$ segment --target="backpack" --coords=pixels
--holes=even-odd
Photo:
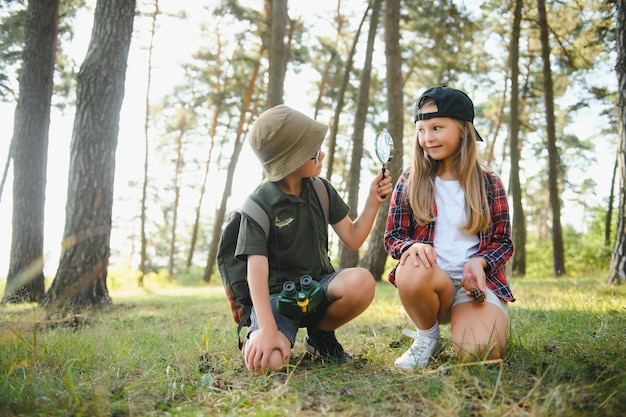
[[[234,256],[237,244],[241,216],[244,215],[261,227],[267,240],[270,230],[270,221],[271,217],[253,196],[248,196],[241,207],[232,213],[221,235],[217,255],[217,265],[234,320],[238,325],[237,333],[240,334],[242,327],[250,325],[250,317],[252,302],[247,280],[247,262],[239,260]],[[329,224],[329,196],[324,183],[318,178],[312,178],[312,184],[323,211],[326,224]],[[239,344],[241,348],[241,338]]]

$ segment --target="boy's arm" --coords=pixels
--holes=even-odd
[[[247,260],[248,272],[248,283],[252,300],[260,329],[277,330],[276,324],[271,309],[269,291],[269,268],[268,257],[261,255],[249,255]]]
[[[269,289],[269,270],[268,257],[261,255],[248,255],[248,283],[253,304],[259,327],[245,344],[245,359],[246,365],[250,371],[257,372],[269,368],[273,351],[280,350],[283,364],[288,362],[291,348],[290,343],[284,338],[279,337],[278,329],[271,309]]]
[[[385,171],[384,179],[381,170],[370,185],[369,191],[365,206],[363,210],[353,222],[348,215],[337,223],[332,225],[334,230],[345,245],[350,249],[354,250],[359,249],[366,239],[370,232],[381,204],[388,199],[392,191],[391,177],[389,171]]]

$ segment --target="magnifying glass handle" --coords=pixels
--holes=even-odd
[[[382,168],[381,172],[382,170],[382,175],[383,179],[384,179],[386,168],[385,164],[383,164]],[[381,195],[381,198],[386,199],[387,195],[383,195],[382,197]]]

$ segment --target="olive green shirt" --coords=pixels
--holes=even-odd
[[[267,257],[269,262],[269,272],[270,294],[280,293],[283,283],[288,280],[298,282],[301,276],[307,274],[317,280],[324,275],[334,272],[328,253],[328,229],[322,208],[314,189],[311,178],[303,178],[302,183],[302,191],[300,196],[288,195],[282,192],[276,182],[263,182],[252,195],[255,200],[261,204],[271,219],[269,236],[267,240],[262,230],[254,221],[242,216],[235,255],[238,259],[246,261],[248,255],[262,255]],[[339,195],[335,188],[326,180],[318,177],[324,183],[329,195],[329,223],[334,224],[342,220],[348,213],[350,208]]]

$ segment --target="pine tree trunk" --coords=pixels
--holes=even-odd
[[[511,36],[510,57],[511,79],[510,128],[510,155],[511,163],[509,188],[511,193],[513,206],[512,235],[515,249],[512,261],[512,271],[515,276],[525,276],[526,258],[525,248],[526,242],[526,223],[524,209],[522,202],[522,192],[519,171],[522,147],[519,136],[520,124],[519,95],[519,44],[522,4],[522,0],[515,0],[513,29]]]
[[[270,43],[268,51],[269,57],[269,66],[268,73],[269,77],[268,84],[268,108],[283,103],[284,82],[288,58],[287,53],[287,45],[285,45],[285,38],[288,19],[287,6],[287,0],[270,0],[267,2],[271,5],[268,18],[268,22],[270,27]]]
[[[387,129],[394,141],[394,154],[388,168],[395,183],[402,168],[402,148],[404,119],[405,115],[403,89],[402,62],[400,43],[400,0],[386,0],[385,23],[385,45],[386,67],[387,101],[387,110],[388,118]],[[383,245],[383,241],[388,211],[390,196],[388,196],[387,201],[381,205],[372,230],[369,237],[367,250],[360,264],[372,273],[376,281],[381,281],[384,272],[388,254]]]
[[[359,195],[361,171],[361,161],[363,156],[364,136],[365,124],[369,106],[369,95],[374,47],[380,12],[382,5],[382,0],[374,0],[370,21],[370,25],[366,50],[364,66],[361,75],[357,107],[352,138],[352,150],[348,180],[348,203],[351,208],[348,215],[354,220],[357,216],[357,210]],[[359,251],[349,249],[342,244],[340,247],[340,267],[344,268],[357,266],[359,259]]]
[[[50,109],[57,38],[59,1],[33,0],[28,3],[23,61],[20,77],[20,86],[19,97],[15,113],[15,123],[11,149],[14,166],[12,230],[10,263],[4,299],[8,301],[39,301],[45,294],[43,267],[44,214],[50,117]]]
[[[95,11],[94,26],[87,54],[77,77],[77,110],[74,124],[71,149],[63,249],[58,270],[48,294],[48,301],[53,306],[71,306],[79,308],[107,304],[111,302],[106,282],[110,250],[110,234],[111,230],[115,165],[115,154],[118,138],[120,112],[123,100],[125,77],[135,9],[135,0],[98,0]]]
[[[553,256],[553,276],[561,276],[565,275],[564,245],[563,240],[561,222],[561,206],[558,183],[559,181],[559,156],[556,144],[554,105],[554,100],[550,59],[549,28],[546,15],[545,0],[538,0],[537,2],[541,35],[544,87],[546,112],[547,136],[547,141],[549,172],[549,192],[550,204],[552,211],[552,234]]]
[[[608,281],[611,284],[622,284],[626,278],[626,0],[617,0],[617,14],[618,18],[616,34],[617,42],[617,53],[618,55],[616,69],[618,80],[618,101],[619,119],[618,132],[619,136],[618,161],[620,179],[619,194],[618,222]]]

